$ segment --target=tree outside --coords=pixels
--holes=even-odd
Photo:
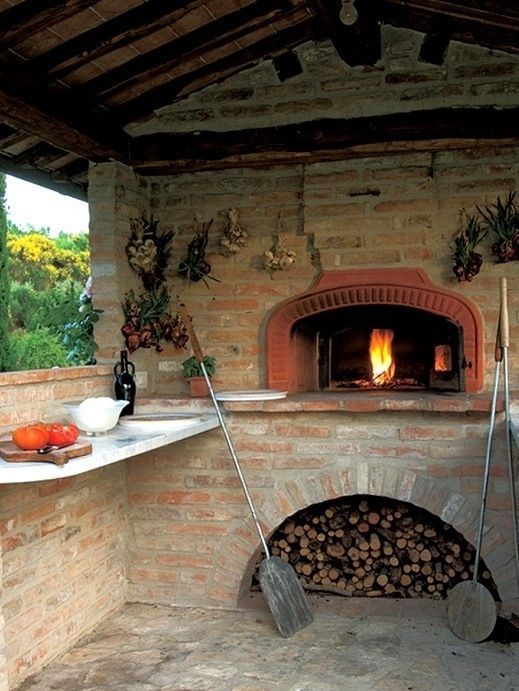
[[[9,256],[7,246],[7,221],[5,207],[5,192],[6,188],[5,179],[5,175],[0,173],[0,371],[6,371],[10,369],[11,365],[10,343],[9,336],[9,297],[10,287],[9,268],[8,264],[9,260]]]
[[[93,308],[91,290],[86,288],[90,270],[89,235],[60,233],[57,237],[51,237],[48,229],[19,228],[6,219],[5,200],[5,176],[0,175],[0,371],[11,371],[75,365],[94,364],[96,347],[93,336],[93,325],[99,317],[99,311]]]

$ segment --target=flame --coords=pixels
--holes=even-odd
[[[395,365],[392,356],[392,343],[394,335],[393,330],[387,329],[373,329],[371,333],[369,350],[372,367],[372,376],[371,383],[378,386],[389,383],[393,378],[395,369]]]

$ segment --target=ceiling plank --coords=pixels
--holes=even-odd
[[[128,45],[164,27],[175,23],[191,12],[204,4],[207,0],[172,0],[166,3],[162,0],[147,0],[149,1],[123,13],[87,31],[44,53],[31,61],[31,67],[41,73],[47,73],[55,78],[63,77],[89,62]]]
[[[0,12],[0,45],[7,47],[23,41],[54,24],[69,18],[92,5],[95,4],[95,0],[26,0]]]
[[[145,54],[136,57],[111,70],[96,77],[76,88],[75,92],[79,98],[97,96],[108,92],[113,93],[141,84],[159,74],[174,68],[181,62],[187,62],[198,57],[204,53],[238,40],[252,31],[268,26],[272,20],[286,14],[290,7],[288,0],[257,0],[249,5],[221,17]]]
[[[161,163],[167,165],[181,159],[190,159],[195,167],[198,162],[221,162],[228,159],[255,154],[260,157],[270,153],[278,153],[284,156],[289,153],[339,151],[365,144],[459,138],[486,139],[519,138],[519,108],[500,109],[484,107],[480,108],[446,108],[349,119],[324,119],[288,125],[248,130],[175,134],[161,133],[136,137],[131,142],[130,164],[143,170]]]
[[[118,121],[127,124],[151,115],[154,110],[170,104],[181,95],[185,97],[195,90],[211,84],[218,83],[239,72],[252,66],[262,60],[271,58],[280,52],[284,52],[312,38],[320,37],[319,25],[315,17],[309,17],[296,25],[276,33],[269,37],[247,47],[230,54],[212,63],[204,65],[192,71],[182,75],[131,100],[114,110],[114,115]]]
[[[379,0],[368,2],[361,0],[352,1],[354,10],[358,15],[351,25],[345,25],[340,18],[340,13],[342,6],[342,0],[314,0],[314,4],[324,26],[326,32],[342,60],[352,67],[363,65],[374,65],[381,57],[380,10],[380,4]]]

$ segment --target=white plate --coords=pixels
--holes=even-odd
[[[288,391],[272,390],[251,390],[249,391],[232,391],[216,392],[215,395],[216,399],[222,401],[258,401],[282,399],[286,397]]]

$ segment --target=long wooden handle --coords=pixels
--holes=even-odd
[[[501,277],[500,282],[500,326],[499,330],[500,334],[500,342],[501,348],[509,348],[509,315],[508,308],[507,285],[507,277]]]
[[[192,348],[195,355],[199,362],[203,362],[204,356],[197,338],[188,313],[185,304],[181,303],[178,308],[178,311],[186,327],[191,343]]]

